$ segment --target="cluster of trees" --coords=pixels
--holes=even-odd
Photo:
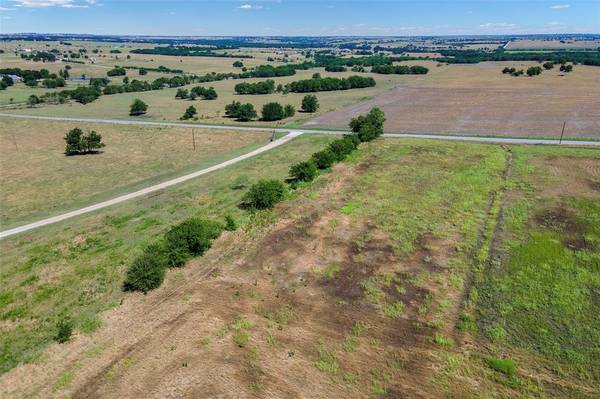
[[[560,71],[562,72],[570,73],[573,69],[573,65],[567,65],[563,64],[562,66],[561,64]]]
[[[241,68],[245,67],[244,66],[243,62],[238,60],[239,61],[235,61],[232,65],[233,65],[233,67]]]
[[[175,98],[184,99],[194,100],[199,97],[206,100],[214,100],[218,98],[218,94],[213,87],[206,88],[201,86],[197,86],[188,91],[189,90],[181,88],[177,90]]]
[[[139,92],[155,90],[166,88],[180,87],[185,85],[191,83],[191,79],[186,75],[179,75],[169,78],[165,77],[157,78],[151,82],[134,79],[130,81],[126,81],[122,84],[114,84],[106,85],[103,90],[103,94],[108,95],[129,92]]]
[[[510,74],[510,75],[515,77],[523,75],[524,73],[523,69],[519,70],[517,70],[513,67],[509,68],[510,67],[505,67],[502,71],[503,74]]]
[[[271,102],[264,105],[261,112],[263,121],[272,121],[279,120],[293,116],[295,114],[295,110],[293,106],[289,104],[284,106],[277,102]]]
[[[21,77],[24,81],[33,80],[37,80],[47,78],[50,76],[50,72],[46,69],[36,70],[28,70],[17,68],[0,68],[0,75],[13,75]]]
[[[231,118],[234,118],[239,121],[249,121],[255,119],[257,115],[256,111],[253,105],[250,103],[243,104],[238,101],[234,101],[226,106],[225,111],[226,115]]]
[[[116,66],[112,69],[108,71],[107,72],[107,76],[111,77],[114,76],[125,76],[126,74],[126,70],[125,68]]]
[[[381,108],[373,107],[368,114],[359,116],[351,120],[350,127],[354,133],[356,133],[361,142],[366,142],[371,141],[383,134],[385,115]]]
[[[371,68],[371,72],[381,74],[428,74],[428,68],[422,66],[416,65],[412,66],[400,65],[376,65]]]
[[[314,61],[315,65],[319,67],[325,67],[335,65],[340,65],[349,67],[358,66],[368,67],[370,66],[392,64],[393,60],[389,57],[378,55],[359,57],[339,57],[334,55],[324,54],[315,54]]]
[[[99,149],[106,145],[102,142],[102,136],[95,131],[89,131],[86,135],[80,128],[74,128],[68,132],[64,138],[66,145],[64,154],[68,156],[95,153],[97,153]]]
[[[65,79],[61,77],[51,77],[47,78],[42,81],[42,85],[47,88],[50,88],[65,87],[66,83]]]
[[[291,92],[297,92],[301,93],[306,92],[331,91],[340,90],[345,90],[357,88],[373,87],[377,84],[374,79],[370,77],[365,77],[354,75],[347,78],[338,78],[314,76],[312,79],[308,79],[292,82],[286,85],[286,89]]]
[[[56,55],[51,52],[36,51],[31,53],[25,54],[27,53],[21,53],[21,58],[26,60],[30,60],[36,62],[40,61],[45,62],[55,62],[56,60]]]
[[[235,85],[234,89],[237,94],[249,94],[253,95],[258,94],[272,94],[275,90],[275,82],[270,79],[269,80],[252,83],[244,82]]]

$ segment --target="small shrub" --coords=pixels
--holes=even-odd
[[[330,374],[332,377],[338,373],[339,367],[336,354],[332,351],[328,351],[322,348],[318,352],[318,359],[315,363],[315,366],[321,371]]]
[[[490,357],[485,359],[486,364],[492,369],[498,372],[500,372],[510,377],[514,377],[516,373],[517,368],[517,364],[514,360],[510,359],[500,359],[498,358]]]
[[[205,219],[195,218],[191,218],[171,228],[165,235],[165,250],[167,258],[167,265],[176,267],[181,266],[191,257],[201,255],[210,248],[214,239],[218,238],[222,231],[222,227],[219,223]]]
[[[134,260],[127,272],[123,287],[125,291],[140,291],[146,293],[151,290],[159,287],[163,282],[167,265],[167,261],[164,252],[163,246],[159,244],[155,244],[146,248],[143,253]]]
[[[313,161],[309,160],[310,161],[305,161],[299,162],[291,166],[289,174],[292,180],[296,182],[309,182],[315,179],[318,173],[317,167]]]
[[[246,331],[242,330],[239,330],[234,333],[233,338],[234,342],[240,347],[245,347],[249,341],[249,335]]]
[[[57,332],[54,338],[55,341],[59,343],[64,343],[68,341],[72,335],[73,327],[71,320],[67,318],[62,318],[64,319],[59,320],[57,324]]]
[[[436,333],[433,338],[433,342],[440,346],[444,348],[452,348],[454,344],[454,342],[452,338],[443,335],[438,333]]]
[[[234,218],[230,215],[226,215],[225,218],[225,227],[224,225],[225,230],[230,231],[235,231],[237,228],[237,224]]]
[[[336,162],[336,157],[334,153],[328,148],[327,149],[314,153],[311,158],[317,168],[322,170],[330,167]]]
[[[275,204],[283,199],[286,193],[286,186],[281,181],[272,179],[274,180],[261,180],[251,186],[249,190],[244,197],[244,203],[248,208],[260,210],[261,209],[267,209],[272,208]]]

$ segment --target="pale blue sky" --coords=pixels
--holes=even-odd
[[[26,32],[160,35],[190,35],[194,36],[223,35],[362,35],[382,36],[387,35],[507,34],[518,33],[600,33],[600,0],[590,1],[547,0],[511,1],[488,0],[472,1],[367,1],[335,1],[273,0],[269,1],[237,0],[204,1],[198,0],[148,1],[136,0],[0,0],[0,33]]]

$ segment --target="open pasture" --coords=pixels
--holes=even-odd
[[[190,128],[135,126],[27,120],[1,118],[0,137],[0,210],[0,219],[3,229],[102,200],[175,176],[223,161],[267,143],[271,137],[271,133],[194,129],[194,139]],[[65,148],[64,135],[74,127],[98,132],[106,146],[101,153],[82,156],[65,156],[63,152]]]
[[[561,76],[557,67],[534,77],[514,77],[500,73],[505,66],[523,69],[540,64],[533,62],[510,62],[482,63],[474,65],[447,65],[436,67],[434,62],[419,62],[430,67],[430,73],[421,79],[406,79],[396,87],[373,98],[312,119],[304,126],[334,127],[339,128],[347,126],[350,119],[378,105],[387,114],[386,131],[445,134],[465,134],[528,137],[560,137],[563,122],[567,122],[565,136],[571,138],[583,137],[600,138],[600,113],[596,104],[600,103],[600,68],[590,66],[576,65],[573,72]]]

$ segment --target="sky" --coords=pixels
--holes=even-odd
[[[389,36],[512,34],[547,33],[600,33],[600,1],[538,0],[509,1],[503,0],[456,1],[352,0],[305,0],[271,0],[267,1],[245,0],[53,0],[0,0],[0,33],[36,32],[41,33],[68,33],[148,35],[225,36],[231,35],[268,36],[290,35],[295,36]]]

